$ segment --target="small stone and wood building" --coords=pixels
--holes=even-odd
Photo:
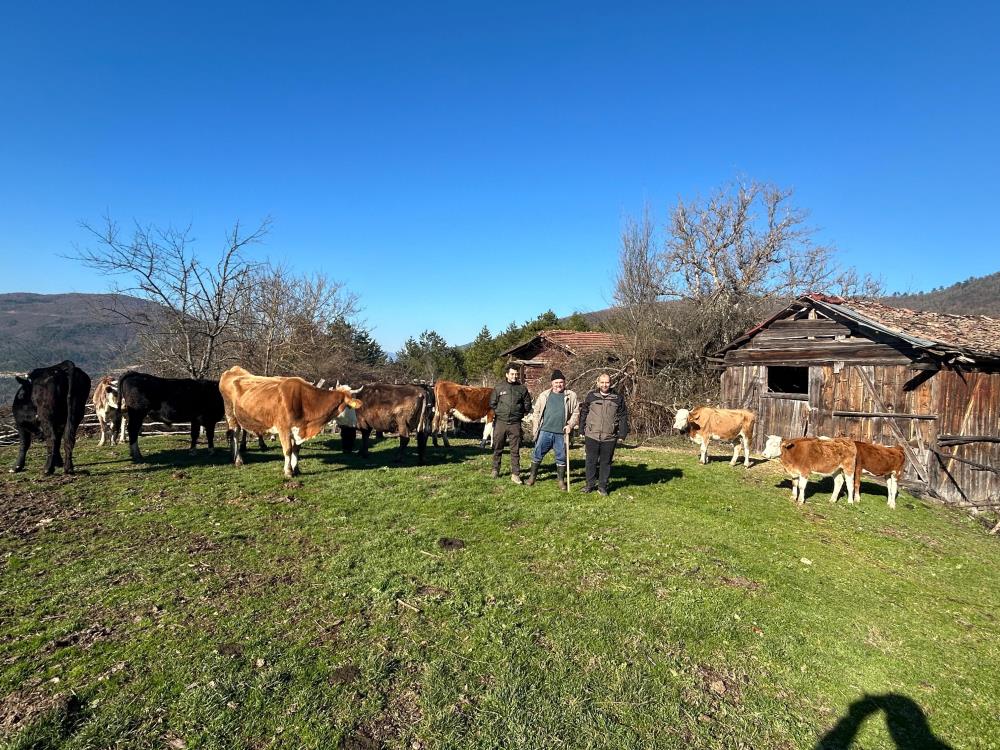
[[[721,400],[724,407],[751,409],[759,415],[751,450],[760,454],[769,433],[786,437],[843,435],[883,445],[904,444],[908,463],[901,483],[915,491],[961,505],[984,509],[1000,507],[1000,320],[981,316],[966,316],[906,310],[871,301],[807,294],[726,346],[711,360],[722,369]]]
[[[518,365],[521,371],[521,380],[534,395],[549,387],[549,378],[553,369],[567,367],[572,359],[583,356],[597,356],[607,353],[609,362],[614,361],[613,352],[625,343],[624,337],[616,334],[595,331],[583,332],[571,330],[553,329],[541,331],[530,339],[502,352],[501,356]]]

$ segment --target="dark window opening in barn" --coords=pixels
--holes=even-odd
[[[809,372],[809,367],[769,366],[767,370],[767,383],[768,391],[772,393],[791,394],[808,394]]]

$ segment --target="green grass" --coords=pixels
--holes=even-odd
[[[693,450],[619,450],[610,497],[557,492],[550,462],[533,489],[488,478],[488,456],[464,442],[448,462],[432,449],[430,466],[391,466],[393,440],[380,444],[369,461],[340,455],[337,441],[320,439],[304,447],[301,483],[284,484],[278,450],[251,452],[244,470],[229,466],[224,452],[188,458],[182,438],[150,438],[142,443],[149,462],[134,468],[122,448],[98,450],[93,439],[80,441],[77,478],[40,477],[43,453],[33,450],[26,473],[0,478],[0,743],[10,747],[401,748],[811,748],[867,694],[895,694],[861,724],[856,747],[929,747],[930,733],[955,748],[995,748],[1000,710],[1000,580],[997,575],[997,542],[965,515],[901,494],[897,511],[886,508],[883,488],[865,483],[862,505],[828,504],[830,482],[810,484],[808,504],[798,509],[772,464],[732,468],[721,458],[699,467]],[[574,490],[581,485],[582,457],[574,450]],[[443,549],[442,537],[464,540],[463,549]],[[11,466],[15,450],[2,449],[0,460]]]

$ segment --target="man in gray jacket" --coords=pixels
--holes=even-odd
[[[530,475],[526,483],[529,487],[535,483],[537,472],[544,457],[550,449],[554,449],[559,490],[566,490],[566,472],[567,460],[564,435],[569,433],[568,421],[577,414],[578,400],[575,392],[565,390],[565,379],[562,372],[556,368],[551,375],[551,388],[544,391],[536,397],[532,411],[534,446]]]
[[[499,475],[504,445],[510,441],[511,481],[517,484],[523,484],[520,475],[519,452],[522,435],[521,422],[531,410],[531,397],[526,387],[518,382],[519,367],[511,362],[505,370],[505,381],[494,388],[488,404],[495,414],[493,441],[493,458],[492,477],[496,479]]]
[[[610,390],[610,376],[604,372],[597,378],[597,390],[589,392],[580,406],[578,419],[585,441],[586,484],[581,490],[587,494],[596,488],[601,496],[607,496],[611,464],[616,443],[626,438],[628,433],[628,417],[624,398]],[[571,419],[569,428],[576,426],[577,421]]]

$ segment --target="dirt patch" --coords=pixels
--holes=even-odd
[[[82,506],[75,504],[69,505],[66,499],[55,492],[51,493],[42,491],[22,491],[17,485],[0,485],[0,537],[7,536],[24,539],[43,531],[60,522],[77,520],[89,514]],[[54,480],[51,484],[65,484]]]
[[[727,586],[735,588],[739,588],[751,591],[755,591],[763,588],[763,584],[741,576],[727,577],[729,576],[723,576],[719,579]]]
[[[739,703],[742,691],[740,681],[735,675],[701,663],[696,669],[698,677],[701,683],[702,693],[708,695],[712,703],[724,700],[731,703]]]
[[[374,718],[359,729],[354,736],[368,738],[375,743],[374,747],[384,747],[403,737],[408,729],[416,725],[423,718],[419,705],[419,693],[417,684],[412,684],[392,695],[384,709]]]
[[[216,651],[222,656],[237,658],[241,658],[245,652],[241,645],[233,643],[222,643],[217,646]]]
[[[360,669],[356,665],[349,664],[337,668],[331,671],[329,678],[329,684],[334,685],[349,684],[358,680],[361,675]]]
[[[60,694],[46,695],[38,686],[13,692],[0,699],[0,733],[9,736],[33,724],[41,718],[50,714],[57,713],[69,718],[78,713],[81,707],[80,699],[76,696]]]
[[[462,549],[466,547],[466,544],[463,540],[455,538],[443,537],[438,540],[437,544],[441,548],[450,551]]]
[[[85,628],[57,638],[46,646],[45,651],[50,652],[71,646],[76,646],[81,649],[88,649],[97,642],[105,640],[112,635],[113,631],[110,627],[100,624],[95,624]]]
[[[287,489],[300,489],[304,487],[303,482],[298,480],[288,480],[283,483],[283,486]]]
[[[419,596],[440,600],[448,598],[451,596],[451,592],[444,588],[428,584],[419,586],[416,590],[416,594]]]

